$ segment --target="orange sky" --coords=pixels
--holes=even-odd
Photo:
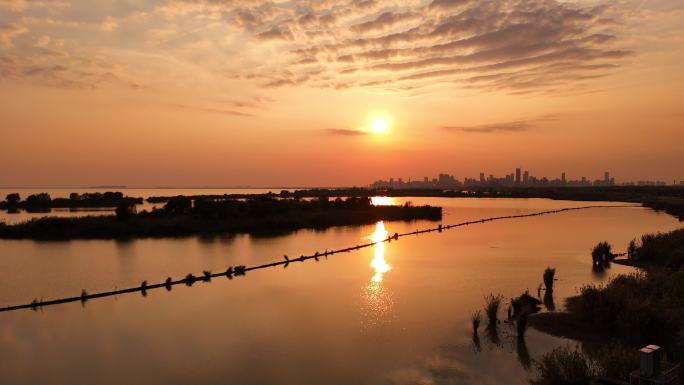
[[[600,178],[607,169],[620,181],[648,179],[684,181],[684,3],[680,0],[557,1],[417,0],[218,0],[62,1],[0,0],[0,186],[79,186],[102,185],[157,186],[322,186],[363,185],[385,177],[421,178],[443,172],[475,178],[481,171],[500,175],[522,166],[534,175],[556,177],[564,170],[570,178]],[[378,134],[371,129],[375,120],[387,121],[389,132]]]

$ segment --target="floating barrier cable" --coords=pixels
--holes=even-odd
[[[140,286],[90,294],[83,290],[79,296],[48,300],[40,300],[36,299],[29,303],[0,308],[0,312],[6,312],[27,309],[36,310],[43,307],[74,302],[80,302],[84,303],[88,300],[138,292],[146,297],[147,291],[164,288],[170,291],[173,286],[178,285],[192,286],[195,282],[209,282],[212,278],[225,277],[232,279],[236,277],[244,276],[247,272],[280,266],[288,267],[290,263],[304,262],[311,259],[318,261],[321,257],[326,258],[332,255],[350,252],[370,247],[380,243],[389,242],[403,237],[443,231],[459,227],[495,221],[547,215],[570,211],[583,210],[595,208],[609,208],[642,207],[634,205],[594,205],[545,211],[526,214],[493,217],[447,225],[440,224],[436,227],[419,230],[401,234],[395,233],[382,240],[375,242],[370,242],[346,248],[305,255],[295,258],[286,256],[281,260],[266,264],[251,266],[230,266],[224,272],[216,273],[204,271],[202,275],[196,276],[189,274],[184,278],[175,280],[169,277],[162,283],[150,284],[146,281],[142,282]]]

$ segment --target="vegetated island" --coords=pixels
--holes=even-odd
[[[586,382],[567,382],[571,378],[591,379],[598,373],[627,383],[630,373],[639,366],[638,349],[651,344],[661,346],[665,352],[665,357],[671,364],[684,361],[684,228],[664,234],[647,234],[629,243],[626,259],[612,261],[643,267],[639,272],[617,276],[604,285],[588,285],[581,288],[578,295],[567,300],[566,311],[542,313],[531,316],[529,322],[532,327],[552,335],[574,339],[582,342],[582,352],[567,348],[558,348],[545,355],[539,363],[540,378],[532,383],[538,385]],[[598,271],[608,267],[614,257],[608,242],[601,242],[592,250],[593,268]],[[662,363],[661,368],[664,374],[671,366]],[[602,369],[597,372],[595,363]]]
[[[287,199],[260,196],[241,200],[177,197],[169,199],[162,208],[137,213],[133,204],[124,204],[117,207],[116,215],[69,218],[47,217],[12,225],[0,224],[0,238],[57,240],[184,236],[235,233],[270,234],[287,232],[305,228],[324,229],[332,226],[369,224],[382,220],[442,220],[442,207],[404,205],[400,206],[374,206],[369,198],[338,198],[331,201],[325,197],[313,200]]]
[[[11,193],[6,196],[6,200],[0,202],[0,210],[6,210],[12,212],[16,212],[19,210],[25,210],[28,212],[48,212],[52,209],[59,208],[68,208],[72,209],[87,208],[114,208],[125,205],[143,204],[143,198],[126,197],[122,192],[106,192],[102,193],[96,192],[94,193],[71,193],[69,198],[53,198],[47,193],[32,194],[22,200],[19,193]]]

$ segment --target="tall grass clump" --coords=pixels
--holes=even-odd
[[[629,243],[627,250],[627,255],[629,259],[635,259],[637,250],[638,250],[638,247],[635,239],[632,239]]]
[[[559,347],[544,355],[537,365],[538,378],[529,381],[533,385],[589,385],[592,379],[596,374],[596,370],[593,364],[580,351],[567,347]]]
[[[497,324],[498,318],[497,319],[499,308],[503,299],[503,296],[499,294],[495,295],[491,294],[485,297],[485,313],[488,319],[490,327]]]
[[[482,320],[482,314],[480,310],[476,311],[471,315],[471,319],[473,328],[473,332],[476,336],[477,335],[480,324]]]
[[[547,267],[544,272],[543,275],[543,281],[547,292],[552,292],[555,278],[555,272],[556,272],[555,268]]]
[[[591,253],[592,257],[592,260],[595,265],[605,264],[615,258],[612,252],[612,246],[608,242],[604,241],[605,242],[600,242],[593,248]]]

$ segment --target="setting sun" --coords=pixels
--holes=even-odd
[[[373,121],[372,125],[372,129],[373,133],[380,134],[386,133],[388,131],[389,127],[388,121],[384,118],[378,118]]]

